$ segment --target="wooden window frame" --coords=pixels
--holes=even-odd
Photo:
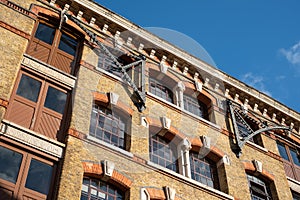
[[[27,48],[26,53],[48,64],[53,66],[62,71],[69,74],[74,75],[78,72],[76,68],[78,66],[81,55],[81,52],[83,40],[84,37],[75,28],[64,25],[59,31],[58,27],[59,21],[58,19],[53,19],[47,16],[41,15],[38,20],[34,27],[32,36],[28,44]],[[49,44],[40,40],[35,37],[36,32],[40,24],[44,24],[52,28],[56,31],[53,39],[52,44]],[[63,33],[77,40],[77,45],[76,50],[74,56],[60,49],[59,48],[60,40]],[[60,54],[65,58],[72,59],[71,66],[63,66],[63,64],[56,63],[56,59],[58,56]],[[39,56],[32,52],[34,48],[37,48],[37,45],[42,45],[45,51],[49,51],[46,58],[43,54],[43,56]],[[66,68],[70,67],[70,69]]]
[[[23,195],[27,197],[42,199],[49,199],[53,198],[54,190],[55,175],[57,171],[57,167],[55,163],[46,159],[39,157],[32,153],[10,145],[2,142],[0,142],[0,146],[1,146],[15,152],[22,154],[22,159],[18,174],[17,180],[15,184],[11,182],[1,179],[0,178],[0,183],[1,187],[8,190],[13,191],[13,195],[14,199],[22,199]],[[52,173],[51,180],[49,184],[50,186],[48,191],[48,195],[40,193],[36,191],[29,189],[25,187],[26,182],[29,171],[30,164],[32,159],[34,159],[41,162],[51,166],[53,167]]]
[[[287,155],[288,156],[288,160],[282,157],[283,162],[284,164],[284,168],[287,176],[298,181],[300,181],[300,166],[295,163],[292,157],[290,152],[291,150],[291,148],[296,150],[298,152],[297,148],[296,147],[292,147],[284,142],[282,141],[277,141],[277,147],[279,149],[278,145],[280,145],[284,147]],[[278,149],[279,153],[279,155],[282,156],[280,153],[280,152]]]
[[[71,97],[70,93],[71,89],[64,86],[57,82],[46,77],[42,75],[39,75],[27,69],[22,67],[18,74],[12,94],[10,99],[10,103],[4,118],[8,120],[16,123],[24,127],[40,133],[49,137],[56,140],[62,140],[64,131],[67,127],[67,116],[69,104],[69,100]],[[40,92],[39,90],[37,102],[31,101],[17,94],[17,91],[23,74],[37,81],[41,82]],[[49,108],[45,107],[45,102],[47,93],[50,86],[66,94],[67,95],[65,107],[63,113],[57,112]],[[33,111],[31,119],[27,119],[26,124],[19,123],[15,121],[16,112],[16,108],[14,106],[14,102],[18,102],[19,104],[23,104],[30,107]],[[43,118],[41,117],[44,113],[55,118],[58,127],[57,132],[53,132],[41,127]]]

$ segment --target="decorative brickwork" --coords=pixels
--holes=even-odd
[[[165,191],[163,189],[151,187],[145,187],[147,188],[143,188],[146,190],[150,197],[150,199],[164,200],[167,199],[166,194],[165,196]],[[173,200],[181,200],[181,198],[180,198],[176,196],[175,195],[175,199]]]
[[[103,173],[102,165],[98,163],[84,162],[82,162],[83,170],[84,170],[84,174],[90,175],[94,175],[94,176],[98,177],[104,174]],[[131,187],[132,183],[132,181],[119,172],[115,170],[114,169],[112,176],[111,175],[111,180],[112,180],[119,184],[123,187],[128,189]]]
[[[85,134],[78,131],[74,129],[70,128],[68,131],[68,135],[70,135],[79,139],[85,139],[86,137],[86,135]]]
[[[0,106],[5,107],[3,108],[7,108],[7,107],[9,103],[9,102],[5,100],[0,98]]]
[[[107,94],[100,93],[98,92],[94,92],[93,94],[94,100],[105,104],[109,103],[109,96],[108,98]],[[130,115],[132,115],[134,111],[133,109],[132,109],[128,106],[122,102],[121,101],[117,101],[117,104],[115,106],[119,109]]]
[[[246,171],[254,173],[256,172],[256,169],[253,163],[254,162],[246,161],[241,162],[243,163],[245,170]],[[271,181],[274,181],[275,177],[275,176],[267,171],[268,170],[263,169],[261,173],[261,175]]]
[[[12,26],[2,21],[0,21],[0,27],[2,27],[22,37],[29,40],[30,36],[30,35],[26,33],[21,30],[19,30],[19,29]]]

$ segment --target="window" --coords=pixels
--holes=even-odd
[[[106,54],[103,49],[96,49],[96,52],[98,56],[98,68],[100,68],[119,77],[123,77],[121,70],[111,57]],[[133,62],[133,60],[129,57],[122,51],[115,48],[109,47],[110,46],[105,46],[109,51],[116,59],[122,66],[124,66],[128,64]],[[132,79],[132,76],[130,72],[133,69],[129,68],[125,70]]]
[[[16,82],[17,83],[15,91],[17,91],[12,94],[11,101],[8,108],[6,119],[22,126],[26,128],[31,129],[38,132],[43,134],[53,139],[59,139],[60,135],[59,134],[63,127],[61,127],[61,123],[67,102],[67,91],[53,83],[44,78],[40,78],[22,70]]]
[[[165,86],[157,81],[151,78],[148,80],[150,81],[150,85],[149,89],[151,93],[171,103],[174,103],[173,96],[173,92]]]
[[[247,177],[250,191],[251,197],[252,200],[270,200],[272,199],[270,190],[269,185],[268,183],[267,183],[263,180],[257,177],[253,176],[249,174],[247,174]]]
[[[39,192],[47,195],[50,187],[52,173],[53,167],[40,161],[33,159],[31,159],[30,165],[27,178],[26,181],[25,187]]]
[[[35,33],[32,39],[29,44],[27,51],[28,54],[44,62],[54,66],[59,69],[65,72],[70,74],[74,74],[74,70],[77,58],[79,53],[78,52],[80,41],[80,36],[76,34],[76,31],[66,28],[66,25],[63,26],[62,30],[57,29],[53,24],[59,24],[59,21],[52,21],[40,21],[37,26]]]
[[[19,172],[19,171],[23,156],[19,153],[3,147],[1,145],[0,148],[0,178],[8,181],[14,183],[16,183]]]
[[[199,153],[191,152],[190,153],[190,158],[191,174],[191,178],[208,186],[214,188],[218,189],[219,187],[218,183],[217,170],[216,164],[211,160],[207,158],[203,158]]]
[[[292,192],[293,200],[300,200],[300,194],[294,191],[290,191]]]
[[[283,158],[285,171],[287,176],[294,179],[298,181],[300,181],[300,156],[298,150],[295,148],[278,141],[277,142],[277,146],[281,157]]]
[[[196,98],[194,98],[190,96],[184,95],[183,97],[184,105],[184,109],[193,114],[202,118],[207,119],[208,119],[208,113],[207,106],[202,102]]]
[[[123,191],[119,190],[118,188],[111,184],[103,181],[101,180],[93,179],[85,177],[83,180],[81,192],[81,196],[80,200],[123,200],[125,195]]]
[[[149,150],[150,152],[150,160],[154,163],[169,169],[175,172],[179,172],[178,168],[177,155],[177,148],[174,142],[170,141],[165,138],[162,137],[157,134],[152,134],[149,139],[151,140],[149,142],[150,146]]]
[[[17,199],[22,199],[26,198],[33,199],[44,199],[51,198],[51,187],[53,180],[54,168],[54,164],[51,162],[37,157],[30,153],[16,149],[7,145],[3,144],[3,146],[0,146],[0,180],[1,190],[0,192],[2,196],[1,191],[5,191],[5,197],[1,196],[2,198],[7,199],[11,199],[13,195],[17,195]]]
[[[114,110],[115,112],[103,106],[95,105],[94,106],[92,110],[92,111],[90,127],[90,131],[89,135],[98,139],[106,142],[117,147],[124,149],[126,149],[126,145],[127,129],[124,117],[121,116],[117,111],[118,110]]]

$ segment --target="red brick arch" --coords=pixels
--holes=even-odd
[[[256,169],[254,165],[251,161],[242,161],[243,165],[245,169],[245,171],[252,173],[256,173]],[[268,170],[263,169],[261,173],[262,176],[267,179],[271,181],[274,181],[275,177],[275,176],[267,171]]]
[[[152,187],[147,187],[142,189],[145,189],[150,197],[150,199],[160,200],[164,200],[167,199],[167,198],[163,189]],[[180,200],[180,198],[176,196],[175,195],[175,200]]]
[[[95,101],[98,102],[102,103],[103,104],[107,104],[109,103],[109,99],[107,95],[107,94],[97,92],[93,92],[93,96]],[[117,106],[115,107],[126,113],[130,115],[132,115],[134,111],[134,110],[122,102],[120,101],[119,100],[115,106]]]
[[[216,146],[211,146],[209,150],[208,155],[213,161],[217,162],[226,155],[223,151]],[[197,152],[201,151],[200,150],[203,146],[203,144],[200,138],[201,137],[194,137],[189,139],[191,141],[192,149],[193,150]]]
[[[101,163],[100,163],[82,162],[83,170],[84,170],[84,174],[87,175],[98,177],[100,177],[104,174]],[[116,170],[114,170],[112,175],[110,179],[115,182],[119,184],[121,186],[126,188],[130,188],[132,184],[132,181],[128,178]]]
[[[161,129],[163,128],[160,119],[159,119],[152,117],[147,117],[147,121],[149,122],[149,126],[153,128]],[[184,133],[180,132],[177,128],[171,125],[170,127],[171,128],[167,130],[167,132],[174,136],[178,137],[179,139],[183,139],[187,137]]]
[[[198,96],[198,99],[204,103],[208,106],[211,106],[211,104],[216,105],[216,98],[212,96],[209,92],[204,89],[202,89],[202,90]],[[167,83],[171,83],[167,86],[172,87],[168,89],[173,89],[177,84],[177,83],[181,81],[181,79],[175,75],[167,71],[167,72],[164,77]],[[196,88],[194,84],[195,83],[183,81],[184,84],[186,89],[184,93],[191,95],[196,91]],[[148,63],[147,62],[147,66],[149,69],[149,74],[151,70],[152,75],[157,76],[162,73],[159,68],[156,64]],[[149,76],[150,78],[150,73]]]

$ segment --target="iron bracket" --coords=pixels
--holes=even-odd
[[[232,122],[233,126],[233,130],[236,141],[236,145],[235,149],[233,149],[236,154],[236,155],[238,158],[240,157],[242,153],[242,149],[246,142],[247,142],[252,138],[257,135],[263,132],[271,131],[276,130],[280,130],[291,131],[290,127],[276,125],[269,127],[265,124],[261,124],[263,128],[258,129],[260,130],[253,131],[250,126],[240,115],[233,107],[233,105],[235,103],[228,99],[227,102],[229,110],[229,112]],[[244,124],[246,124],[247,128],[247,130],[251,133],[245,137],[241,137],[237,124],[237,120],[236,117],[241,117],[243,121],[241,122]]]

